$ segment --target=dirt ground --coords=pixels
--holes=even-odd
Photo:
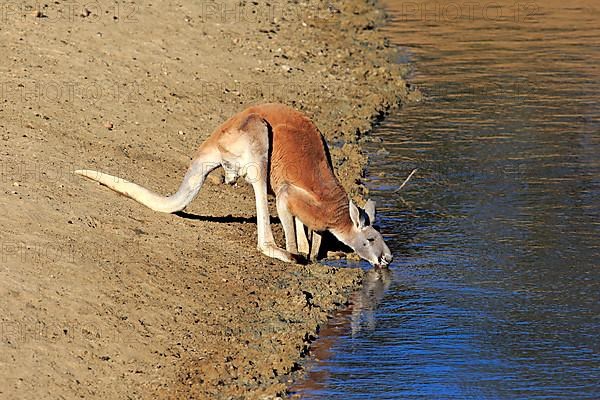
[[[402,70],[389,61],[396,55],[376,28],[383,20],[383,14],[364,0],[341,2],[178,2],[157,0],[149,2],[11,2],[0,4],[0,298],[0,399],[270,398],[283,394],[321,325],[361,282],[360,269],[286,264],[264,257],[257,251],[253,196],[248,186],[230,187],[209,181],[183,216],[159,214],[70,172],[83,166],[121,176],[165,194],[176,190],[194,150],[224,119],[252,104],[277,100],[305,111],[327,137],[340,179],[353,195],[360,196],[359,178],[365,161],[359,146],[373,123],[407,94]],[[274,232],[282,245],[281,228],[276,224]]]

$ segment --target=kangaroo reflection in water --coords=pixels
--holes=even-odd
[[[392,272],[387,268],[374,268],[367,271],[364,276],[362,289],[351,297],[352,306],[339,311],[336,315],[323,329],[319,334],[319,338],[311,348],[312,364],[304,378],[297,381],[290,389],[294,399],[304,397],[308,393],[315,393],[325,388],[324,383],[330,379],[330,371],[324,367],[333,357],[335,344],[339,342],[340,337],[350,333],[352,337],[357,336],[362,331],[370,331],[376,328],[376,311],[392,281]]]
[[[392,280],[392,275],[390,269],[386,268],[374,268],[367,271],[364,278],[362,289],[352,297],[351,332],[353,337],[357,335],[363,329],[370,331],[374,330],[376,326],[376,310],[390,285]]]

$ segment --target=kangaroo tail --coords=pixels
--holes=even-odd
[[[91,170],[77,170],[73,172],[76,174],[81,175],[97,182],[144,205],[153,210],[166,213],[171,213],[183,210],[196,196],[200,190],[208,173],[220,166],[220,155],[216,152],[201,154],[195,158],[188,169],[182,182],[179,188],[175,194],[171,196],[163,196],[149,190],[137,184],[128,181],[124,179],[100,172]]]

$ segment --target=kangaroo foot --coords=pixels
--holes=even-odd
[[[258,248],[261,252],[269,257],[278,259],[285,262],[298,262],[298,256],[278,247],[272,243],[267,243],[259,246]]]

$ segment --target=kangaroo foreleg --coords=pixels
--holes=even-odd
[[[310,253],[310,260],[316,260],[318,256],[321,244],[322,236],[318,233],[313,231],[312,233]]]
[[[296,234],[294,226],[294,218],[287,205],[287,186],[285,186],[278,191],[276,198],[276,202],[278,214],[280,220],[284,231],[286,244],[286,251],[297,255],[298,251],[296,240]]]
[[[295,228],[298,248],[298,252],[308,257],[309,253],[309,239],[307,238],[306,229],[303,223],[295,216]]]

